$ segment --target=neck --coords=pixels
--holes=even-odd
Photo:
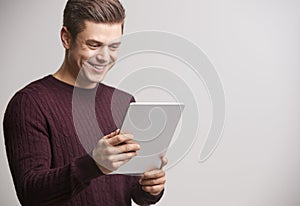
[[[75,86],[80,88],[91,89],[95,88],[98,85],[95,83],[91,83],[84,80],[83,77],[81,78],[80,74],[76,73],[73,73],[70,65],[65,59],[63,63],[61,66],[58,71],[53,74],[54,77],[59,80],[70,85]]]
[[[52,75],[56,78],[61,81],[71,85],[74,86],[75,86],[77,75],[78,74],[72,74],[70,69],[70,66],[66,61],[65,59],[63,63],[61,66],[58,71],[57,71]]]

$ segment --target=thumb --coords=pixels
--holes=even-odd
[[[118,129],[105,136],[103,137],[106,139],[112,138],[113,137],[119,134],[120,133],[120,129]]]
[[[164,156],[162,156],[161,159],[161,164],[160,169],[162,169],[168,162],[167,158]]]

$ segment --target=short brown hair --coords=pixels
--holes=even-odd
[[[118,23],[122,23],[122,33],[123,31],[125,15],[125,10],[119,0],[68,0],[68,1],[64,10],[63,25],[66,26],[74,39],[76,38],[77,34],[83,31],[85,27],[84,21],[86,20],[91,21],[97,23],[106,23],[111,24]]]

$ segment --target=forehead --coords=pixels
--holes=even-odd
[[[85,29],[77,35],[77,40],[82,41],[92,40],[101,42],[105,44],[111,43],[115,41],[120,41],[120,40],[122,36],[122,23],[108,24],[100,23],[96,23],[89,21],[85,21]]]

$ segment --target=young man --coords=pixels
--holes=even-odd
[[[132,135],[123,133],[118,130],[130,101],[134,101],[132,96],[124,92],[100,83],[114,64],[116,60],[122,34],[125,15],[122,5],[116,0],[69,0],[64,11],[64,22],[61,32],[61,38],[65,51],[65,58],[63,64],[54,75],[49,75],[28,85],[16,93],[8,105],[3,122],[6,148],[9,163],[17,194],[21,204],[29,206],[56,205],[84,206],[93,205],[118,206],[131,205],[131,198],[138,204],[144,205],[156,203],[162,196],[166,179],[165,172],[161,169],[146,172],[140,177],[114,174],[110,174],[135,156],[140,147],[133,139]],[[78,115],[80,121],[74,120],[74,89],[78,92],[76,97],[79,102]],[[93,127],[92,115],[90,111],[95,111],[97,125]],[[111,111],[113,95],[115,112],[114,118]],[[166,160],[162,158],[162,166],[166,164]],[[95,106],[94,110],[90,110],[91,105]]]

